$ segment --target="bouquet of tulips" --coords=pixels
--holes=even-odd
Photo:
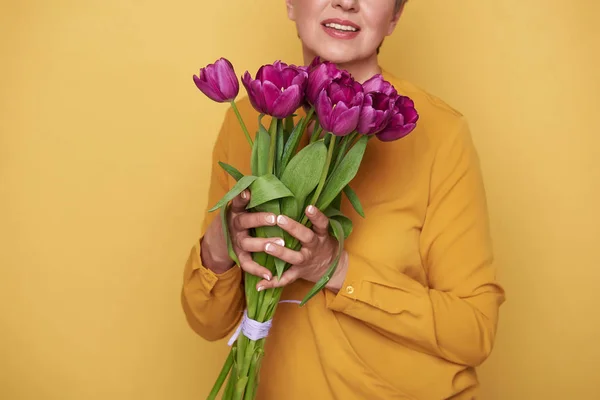
[[[377,74],[361,85],[347,72],[317,58],[308,66],[288,65],[280,61],[260,67],[254,79],[247,71],[241,79],[251,103],[259,114],[259,129],[252,138],[236,106],[235,100],[239,93],[239,83],[232,64],[222,58],[200,70],[199,76],[194,76],[194,81],[199,90],[216,102],[230,102],[248,142],[251,153],[251,175],[245,176],[233,166],[220,162],[221,167],[238,182],[209,212],[220,210],[221,221],[231,258],[239,265],[237,257],[232,248],[226,217],[230,201],[248,187],[251,192],[251,200],[247,207],[249,212],[259,211],[285,215],[309,227],[310,223],[302,211],[309,205],[314,205],[329,217],[331,233],[339,243],[338,253],[329,269],[300,303],[304,304],[324,287],[335,271],[342,253],[345,240],[352,231],[352,221],[341,213],[341,198],[344,194],[360,216],[365,217],[359,199],[349,185],[359,169],[368,141],[375,137],[382,141],[393,141],[408,135],[414,128],[419,117],[410,98],[398,94],[394,87]],[[278,305],[282,289],[276,288],[258,292],[255,287],[259,278],[245,273],[246,310],[240,327],[230,342],[231,350],[222,370],[208,398],[214,400],[227,379],[223,399],[249,400],[255,397],[261,360],[268,328]],[[261,252],[253,254],[253,259],[279,277],[291,266],[276,257]],[[260,237],[283,237],[287,247],[296,251],[300,248],[299,242],[277,226],[255,229],[254,234]],[[299,148],[300,140],[309,126],[313,127],[308,145]],[[305,116],[296,121],[296,113],[301,107],[306,110]],[[265,115],[271,116],[269,127],[260,122]]]

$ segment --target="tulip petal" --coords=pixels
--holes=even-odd
[[[327,67],[325,64],[321,64],[309,74],[308,81],[307,95],[309,102],[315,104],[317,101],[321,91],[327,84],[329,82],[331,82],[332,78],[327,72]]]
[[[261,113],[264,113],[264,100],[262,96],[262,89],[261,91],[262,83],[258,80],[253,80],[250,74],[246,71],[242,78],[242,82],[247,91],[249,100],[254,108]]]
[[[276,100],[280,97],[282,92],[280,88],[276,86],[270,81],[263,81],[262,86],[262,95],[264,99],[265,109],[265,114],[272,115],[273,106]]]
[[[417,125],[413,123],[403,125],[392,128],[388,128],[376,135],[378,139],[384,142],[388,142],[397,140],[402,138],[408,135]]]
[[[276,66],[272,65],[266,65],[260,68],[262,72],[260,76],[257,76],[257,79],[260,79],[263,83],[270,82],[278,89],[284,88],[284,80],[282,77],[281,69]]]
[[[283,119],[291,115],[300,105],[303,99],[301,93],[300,89],[297,85],[293,85],[283,91],[275,101],[271,110],[271,115],[277,118]]]
[[[344,136],[349,134],[353,132],[356,128],[358,124],[360,113],[360,107],[353,107],[347,110],[346,110],[339,115],[334,124],[335,126],[333,133],[338,136]]]
[[[331,127],[330,122],[332,110],[333,107],[325,89],[322,89],[317,99],[315,106],[315,111],[319,119],[319,122],[322,128],[327,132],[331,132]]]
[[[363,107],[361,111],[358,125],[357,130],[360,134],[368,134],[372,133],[372,131],[375,125],[376,115],[376,110],[371,107]]]
[[[306,88],[308,79],[308,75],[306,72],[302,71],[298,71],[298,73],[293,79],[290,84],[290,86],[292,85],[298,85],[303,92]]]
[[[250,99],[255,101],[253,102],[256,103],[255,108],[261,113],[265,113],[266,115],[267,106],[264,98],[263,85],[260,80],[253,80],[250,85],[252,94]]]
[[[407,124],[408,123],[416,123],[419,117],[418,113],[417,113],[416,109],[412,108],[409,108],[405,109],[401,109],[401,113],[402,113]]]
[[[298,70],[289,67],[284,69],[283,69],[280,74],[283,82],[282,87],[287,88],[292,85],[294,80],[298,75]]]
[[[221,92],[212,85],[202,79],[203,75],[201,71],[200,77],[194,75],[193,78],[195,84],[199,90],[212,100],[216,102],[225,102],[226,100]]]
[[[224,96],[228,100],[232,100],[238,95],[239,91],[239,83],[232,64],[226,59],[222,58],[215,63],[215,74],[216,79],[215,81],[220,91]]]

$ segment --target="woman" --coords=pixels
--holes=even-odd
[[[442,101],[380,69],[377,54],[383,39],[394,31],[405,0],[286,0],[288,15],[296,24],[306,65],[317,55],[350,72],[361,83],[380,72],[402,94],[412,98],[420,115],[417,128],[404,139],[389,143],[371,141],[352,186],[363,202],[366,218],[360,218],[346,202],[342,211],[354,221],[354,231],[346,243],[342,261],[328,287],[302,308],[285,302],[279,306],[267,341],[258,394],[260,400],[349,399],[474,399],[479,395],[475,368],[487,358],[493,347],[499,307],[505,299],[502,288],[496,283],[488,227],[485,195],[477,156],[464,118]],[[327,234],[327,219],[319,210],[309,207],[305,212],[314,225],[312,230],[282,216],[243,212],[252,193],[244,192],[233,201],[229,223],[242,269],[263,278],[256,290],[285,286],[282,299],[300,300],[324,273],[337,251],[337,241]],[[217,215],[206,214],[201,237],[191,251],[185,269],[182,304],[190,326],[206,340],[217,340],[231,334],[240,321],[244,307],[241,271],[229,257]],[[235,184],[216,163],[220,161],[243,166],[241,172],[248,175],[250,154],[233,113],[227,114],[213,152],[213,169],[208,202],[213,205]],[[274,239],[251,238],[246,230],[265,225],[278,225],[304,243],[298,253],[282,246]],[[269,271],[251,260],[251,252],[266,251],[294,265],[278,281]],[[256,113],[246,98],[237,104],[246,122],[256,121]]]

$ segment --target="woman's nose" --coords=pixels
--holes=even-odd
[[[332,7],[340,9],[347,12],[357,12],[359,9],[359,1],[357,0],[332,0]]]

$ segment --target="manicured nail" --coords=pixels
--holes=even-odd
[[[241,197],[244,199],[247,199],[248,195],[247,197],[247,193],[248,192],[244,191],[241,193]]]
[[[274,241],[276,242],[275,243],[278,245],[283,247],[284,245],[285,247],[285,241],[282,239],[278,239]]]
[[[269,253],[273,252],[274,248],[274,247],[271,243],[267,243],[265,247],[265,251]]]
[[[279,225],[285,225],[287,223],[287,219],[282,215],[280,215],[277,217],[277,221]]]
[[[263,277],[268,281],[272,280],[271,279],[269,275],[268,274],[264,274]]]
[[[274,215],[270,215],[266,217],[266,221],[270,224],[274,224],[275,222],[275,217]]]
[[[261,292],[264,288],[261,286],[260,285],[257,289],[258,292]]]
[[[316,211],[314,206],[310,205],[307,209],[307,213],[311,215],[315,214],[315,210]]]

